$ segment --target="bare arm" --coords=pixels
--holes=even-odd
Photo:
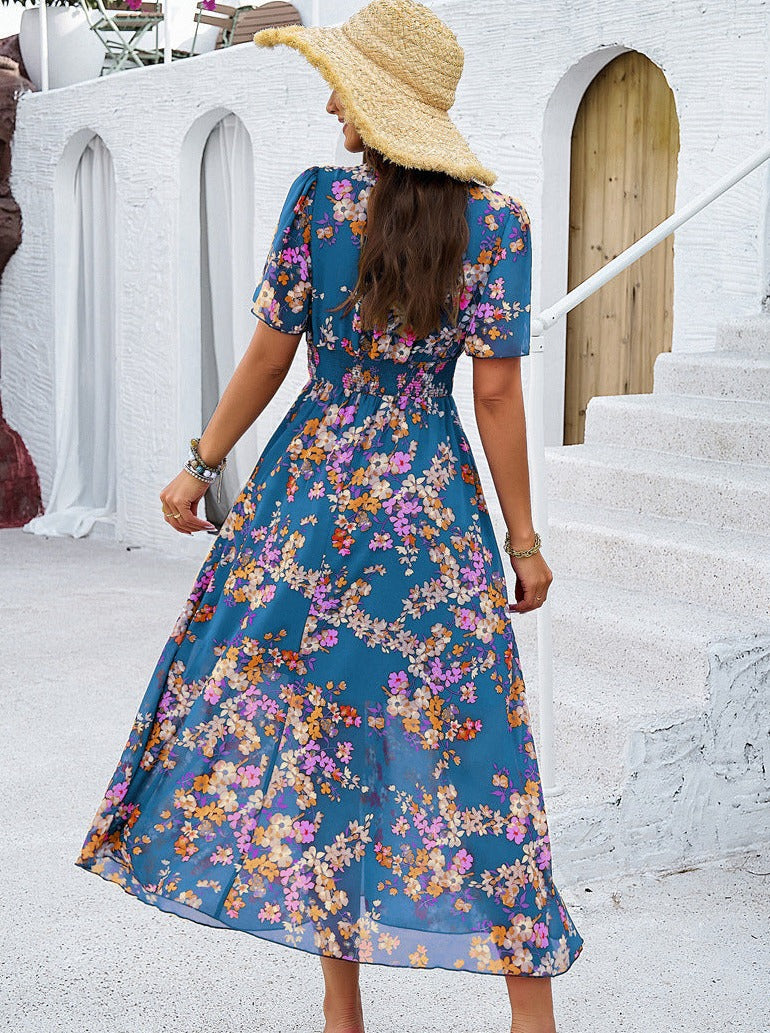
[[[534,541],[526,435],[525,412],[521,380],[521,357],[473,358],[473,387],[475,415],[481,439],[512,546],[516,550],[528,549]],[[553,575],[540,552],[526,558],[510,558],[516,576],[516,612],[524,612],[537,608],[544,603]]]
[[[272,399],[289,371],[302,334],[288,334],[278,331],[259,319],[250,343],[227,385],[213,414],[200,438],[198,450],[206,465],[215,466],[227,455]],[[197,505],[209,486],[183,470],[159,494],[166,514],[180,513],[180,519],[165,515],[166,522],[183,534],[214,527],[196,515]]]

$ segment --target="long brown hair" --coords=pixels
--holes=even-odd
[[[466,219],[469,183],[439,172],[408,168],[392,162],[378,151],[366,146],[363,157],[378,173],[368,198],[366,231],[363,237],[356,284],[348,298],[338,307],[347,312],[359,301],[362,330],[384,329],[392,312],[403,329],[421,340],[439,327],[444,313],[455,323],[459,313],[459,301],[464,283],[463,258],[469,239],[469,229]]]

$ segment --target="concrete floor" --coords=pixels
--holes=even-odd
[[[40,538],[15,530],[0,530],[1,682],[3,697],[2,769],[7,807],[0,847],[3,869],[0,1023],[15,1033],[192,1033],[321,1033],[321,968],[317,957],[227,930],[210,929],[161,912],[74,866],[74,859],[120,754],[148,679],[212,539],[200,536],[200,559],[170,559],[155,552],[86,539]],[[553,983],[559,1033],[766,1033],[770,1028],[770,941],[767,934],[769,859],[752,852],[682,872],[583,880],[570,878],[569,862],[554,841],[555,878],[586,944],[579,960]],[[504,980],[488,975],[361,966],[368,1033],[506,1033],[509,1020]]]

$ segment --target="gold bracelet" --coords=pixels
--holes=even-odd
[[[532,546],[525,550],[514,550],[511,548],[510,535],[506,530],[504,545],[504,549],[510,556],[518,558],[524,558],[533,555],[539,551],[542,543],[539,534],[535,532],[534,542]]]

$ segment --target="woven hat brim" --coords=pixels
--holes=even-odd
[[[461,180],[476,180],[491,186],[498,177],[479,161],[447,112],[426,103],[406,84],[370,60],[351,43],[339,27],[286,26],[261,30],[252,37],[257,45],[271,47],[282,43],[296,49],[315,67],[338,94],[348,117],[365,143],[404,167],[442,171]]]

